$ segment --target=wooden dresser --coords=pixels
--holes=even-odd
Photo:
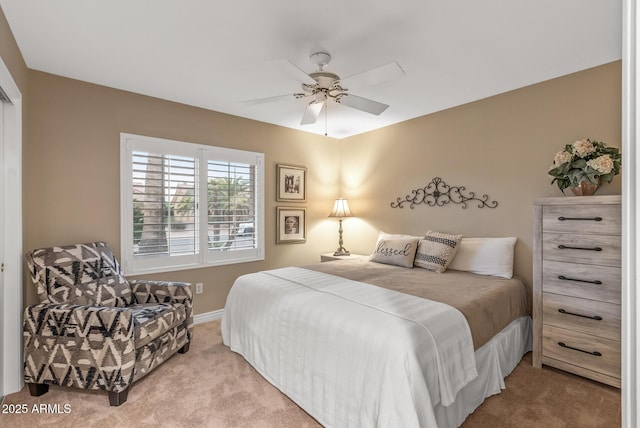
[[[535,201],[534,207],[533,334],[533,366],[540,368],[544,364],[620,388],[621,367],[621,196],[610,196],[594,196],[543,198]]]

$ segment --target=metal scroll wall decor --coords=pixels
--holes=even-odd
[[[443,206],[450,203],[459,204],[463,209],[467,209],[467,202],[478,202],[478,208],[494,208],[498,206],[498,202],[494,201],[489,201],[488,195],[484,194],[480,197],[476,197],[475,192],[466,192],[465,186],[451,186],[447,184],[438,177],[434,177],[425,187],[412,190],[410,194],[405,196],[404,201],[401,197],[397,197],[395,202],[390,203],[392,208],[404,208],[404,204],[408,204],[411,209],[420,204],[425,204],[431,206]]]

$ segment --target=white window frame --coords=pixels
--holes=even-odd
[[[218,147],[125,133],[121,133],[120,144],[121,251],[121,266],[125,274],[132,275],[173,271],[264,260],[265,247],[264,232],[264,153]],[[197,214],[200,225],[206,225],[199,228],[199,250],[197,254],[181,255],[165,255],[150,257],[136,257],[133,251],[134,244],[133,229],[133,151],[145,151],[196,158],[200,167],[196,168],[196,178],[200,189],[206,190],[199,193],[199,207],[207,207],[207,160],[244,163],[256,165],[255,192],[255,229],[256,247],[231,251],[208,251],[207,209],[198,209]]]

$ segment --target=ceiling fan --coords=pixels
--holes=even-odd
[[[343,105],[375,115],[379,115],[386,110],[389,105],[351,94],[345,85],[350,83],[357,84],[373,85],[392,80],[403,75],[404,71],[397,62],[392,62],[342,79],[335,73],[325,70],[331,59],[331,55],[323,50],[310,55],[310,60],[316,67],[315,71],[308,74],[289,61],[285,60],[277,62],[280,68],[287,74],[300,82],[302,91],[290,94],[244,101],[243,103],[253,105],[266,103],[292,97],[296,99],[310,98],[310,99],[302,118],[301,125],[312,124],[316,122],[326,104],[331,100]]]

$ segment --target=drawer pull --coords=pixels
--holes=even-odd
[[[599,357],[603,355],[600,352],[596,351],[587,351],[577,348],[566,345],[564,342],[558,342],[558,345],[565,348],[570,349],[588,354]]]
[[[558,245],[558,248],[561,249],[570,249],[581,250],[594,251],[599,252],[604,250],[600,247],[583,247],[567,246],[560,244],[562,245]]]
[[[586,218],[576,217],[564,217],[562,216],[557,218],[560,221],[594,221],[599,222],[603,220],[603,218],[601,217]]]
[[[600,285],[602,284],[602,281],[598,280],[585,280],[567,277],[564,276],[564,275],[560,275],[559,274],[558,279],[562,280],[579,282]]]
[[[595,320],[600,321],[603,319],[602,317],[597,315],[593,316],[586,315],[569,312],[562,308],[561,308],[557,311],[563,314],[571,315],[581,317]]]

